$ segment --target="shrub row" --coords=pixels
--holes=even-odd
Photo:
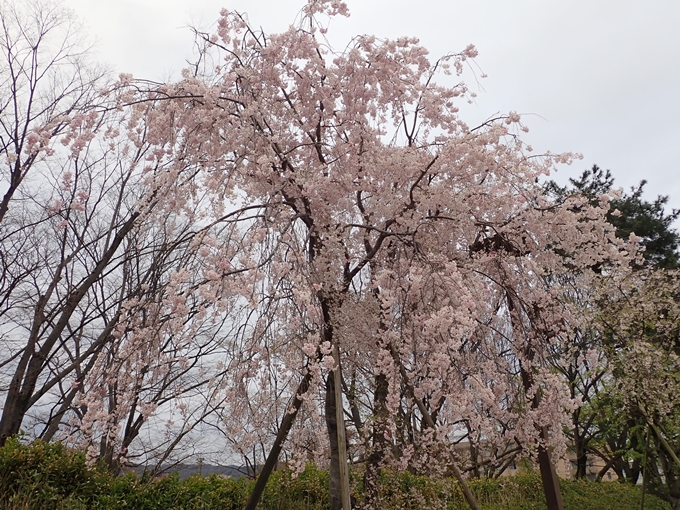
[[[10,510],[79,510],[92,509],[177,510],[243,509],[253,483],[245,478],[236,479],[217,476],[203,477],[196,475],[181,481],[177,474],[155,479],[130,475],[115,477],[102,468],[87,469],[83,452],[68,450],[59,443],[49,444],[37,441],[27,446],[16,439],[10,439],[0,451],[0,507]],[[468,508],[455,481],[439,481],[406,473],[388,473],[383,474],[380,485],[380,508],[386,510],[414,510],[431,509],[462,510]],[[260,505],[263,510],[324,510],[328,508],[328,473],[311,465],[296,478],[286,469],[273,473]],[[529,472],[512,478],[497,480],[472,480],[471,487],[485,510],[543,510],[546,506],[538,473]],[[636,487],[621,484],[562,480],[561,484],[566,510],[639,510],[640,492]],[[671,508],[664,502],[648,494],[645,506],[646,510],[666,510]],[[361,501],[361,477],[355,472],[354,484],[357,501]]]

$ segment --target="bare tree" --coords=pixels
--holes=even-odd
[[[107,403],[107,427],[122,427],[121,438],[103,436],[98,453],[115,466],[114,449],[126,451],[154,410],[174,398],[186,397],[215,377],[215,373],[196,368],[224,352],[221,332],[234,327],[231,305],[218,301],[222,278],[231,272],[216,267],[239,251],[230,240],[242,221],[252,221],[247,208],[237,207],[211,222],[201,222],[198,203],[194,215],[173,215],[166,205],[173,200],[171,187],[190,183],[194,169],[188,164],[167,187],[160,177],[166,172],[163,163],[147,164],[149,147],[144,130],[132,133],[125,128],[131,111],[121,105],[120,91],[106,82],[106,74],[88,62],[87,50],[79,40],[79,27],[66,10],[48,3],[3,4],[0,14],[2,33],[0,148],[4,192],[0,208],[0,395],[4,400],[0,422],[0,443],[28,426],[30,435],[51,439],[63,430],[82,430],[82,419],[93,415],[82,394],[102,394]],[[130,350],[130,337],[139,338],[142,332],[149,334],[147,349]],[[183,289],[167,286],[179,272],[193,272]],[[172,325],[179,312],[168,303],[186,293],[179,328]],[[136,381],[128,387],[111,375],[122,369]],[[209,254],[208,237],[222,244],[220,256]],[[209,300],[196,298],[211,293]]]

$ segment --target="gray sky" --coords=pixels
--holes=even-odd
[[[659,194],[670,195],[670,205],[680,209],[680,1],[674,0],[454,0],[346,0],[353,16],[333,19],[330,28],[331,41],[341,50],[353,34],[366,33],[392,38],[405,35],[418,37],[434,58],[463,48],[471,42],[480,50],[476,63],[488,77],[477,82],[470,72],[464,77],[471,89],[478,93],[476,104],[462,109],[462,118],[472,127],[498,112],[518,111],[532,131],[524,138],[538,151],[567,151],[582,152],[584,159],[560,170],[556,178],[562,182],[595,164],[612,170],[618,185],[627,188],[646,178],[648,200]],[[188,25],[209,29],[217,18],[222,7],[248,13],[250,21],[269,33],[281,31],[293,22],[305,0],[63,0],[87,25],[98,42],[99,57],[117,71],[130,72],[138,77],[160,80],[178,75],[192,51],[192,39]]]

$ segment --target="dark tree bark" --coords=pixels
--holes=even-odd
[[[378,481],[380,473],[380,468],[385,456],[386,441],[385,436],[387,416],[387,408],[386,404],[388,391],[388,382],[386,376],[382,373],[375,376],[375,381],[376,387],[374,397],[374,419],[371,437],[370,452],[366,460],[366,470],[364,476],[364,490],[367,507],[377,508],[379,503],[378,498]]]
[[[561,494],[559,483],[554,466],[550,458],[550,453],[545,444],[548,434],[548,427],[540,427],[539,432],[540,442],[538,450],[538,461],[548,510],[565,510]],[[532,391],[534,395],[531,404],[531,409],[537,409],[540,403],[541,395],[540,388],[535,388],[535,380],[532,372],[526,369],[524,365],[520,362],[520,374],[525,394],[529,395]],[[515,299],[509,290],[506,293],[509,314],[515,335],[521,334],[524,330]],[[524,350],[524,354],[530,365],[535,359],[535,349],[528,340]],[[532,322],[540,323],[540,317],[537,310],[531,310]]]
[[[575,478],[580,479],[586,478],[587,472],[587,454],[586,450],[585,443],[582,436],[578,433],[578,429],[575,429],[574,436],[574,447],[576,459],[576,469]]]
[[[334,373],[330,372],[327,377],[326,382],[325,409],[325,417],[330,446],[329,495],[331,508],[334,510],[342,510],[342,501],[340,471],[340,460],[338,438],[338,428],[336,407]]]
[[[292,427],[303,401],[302,397],[308,391],[311,378],[311,373],[307,372],[297,389],[296,393],[290,408],[284,416],[279,428],[276,438],[259,475],[249,499],[244,510],[256,510],[258,504],[267,482],[277,463],[283,445]]]
[[[35,314],[30,335],[8,389],[2,415],[0,419],[0,447],[4,445],[7,438],[19,432],[24,416],[33,403],[36,386],[54,346],[58,343],[64,330],[84,297],[105,271],[109,263],[118,250],[122,242],[135,226],[139,213],[134,212],[113,237],[110,244],[90,274],[80,285],[73,289],[66,300],[57,320],[37,351],[38,340],[46,320],[43,313],[43,309],[46,304],[47,296],[39,300]]]

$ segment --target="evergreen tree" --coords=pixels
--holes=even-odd
[[[678,250],[680,243],[680,235],[673,227],[673,222],[680,217],[680,210],[673,209],[669,212],[665,211],[669,196],[659,196],[651,202],[643,199],[643,193],[647,180],[641,180],[637,187],[633,187],[619,198],[611,201],[611,207],[606,219],[616,228],[616,236],[627,240],[631,233],[641,238],[640,244],[646,248],[643,255],[649,266],[656,268],[674,269],[680,267],[680,254]],[[576,193],[585,195],[595,202],[603,194],[610,193],[614,188],[614,179],[609,169],[604,171],[596,165],[584,171],[578,179],[569,179],[570,184],[563,187],[550,180],[546,185],[546,191],[557,198],[558,202],[562,202],[566,196]]]

